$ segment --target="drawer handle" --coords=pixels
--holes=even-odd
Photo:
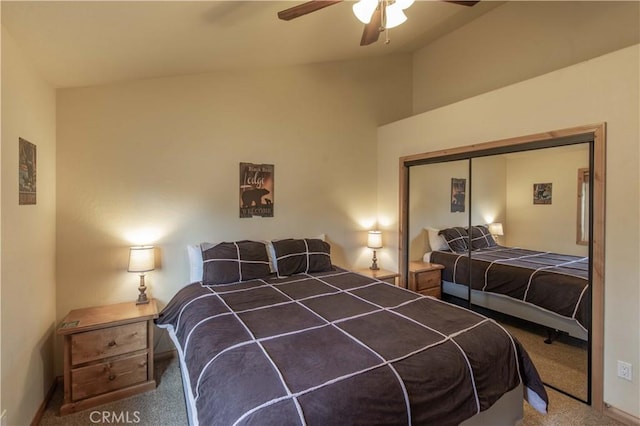
[[[114,374],[110,374],[108,377],[109,380],[112,381],[116,378],[116,375]]]
[[[110,340],[112,341],[108,342],[108,346],[111,347],[115,346],[116,344],[115,340]]]

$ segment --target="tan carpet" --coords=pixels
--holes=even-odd
[[[518,339],[528,352],[544,382],[570,394],[586,402],[588,394],[588,355],[586,343],[563,335],[551,344],[544,344],[546,336],[545,331],[538,328],[528,328],[516,322],[506,323],[501,319],[502,325],[513,335]]]
[[[155,390],[114,402],[85,410],[80,412],[61,417],[58,413],[63,401],[63,386],[58,386],[50,403],[47,408],[40,425],[45,426],[71,426],[114,425],[163,426],[180,426],[188,424],[179,366],[177,358],[155,362],[155,368],[158,385]]]
[[[589,406],[581,403],[559,392],[547,388],[549,399],[549,411],[545,416],[539,413],[526,403],[524,405],[524,417],[523,426],[620,426],[624,425],[608,417],[598,413]]]

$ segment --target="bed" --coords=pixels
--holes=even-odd
[[[183,287],[164,308],[156,322],[159,327],[167,329],[179,354],[191,425],[350,424],[516,424],[522,417],[522,395],[539,411],[545,412],[548,399],[538,373],[521,345],[497,323],[476,313],[331,265],[328,244],[319,240],[290,240],[266,250],[270,255],[264,255],[256,242],[255,257],[236,243],[223,243],[230,245],[224,254],[204,254],[203,280]],[[288,251],[281,247],[288,245],[296,246]],[[251,271],[255,267],[262,268],[262,272]]]
[[[583,340],[588,340],[590,295],[589,288],[589,258],[499,245],[490,240],[481,247],[476,246],[470,252],[463,247],[450,244],[446,249],[426,253],[422,261],[440,264],[445,267],[442,273],[443,285],[442,293],[468,300],[468,283],[471,278],[471,296],[474,304],[542,325],[551,329],[565,332],[574,337]]]

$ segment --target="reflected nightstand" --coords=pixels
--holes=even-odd
[[[432,296],[439,299],[441,298],[441,270],[445,268],[443,265],[418,261],[409,262],[409,290],[411,290],[427,296]]]

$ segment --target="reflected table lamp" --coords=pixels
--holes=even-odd
[[[149,303],[146,292],[146,288],[144,280],[145,273],[155,269],[155,265],[154,246],[138,246],[136,247],[131,247],[129,259],[128,272],[132,272],[139,273],[140,277],[140,281],[138,289],[139,291],[139,295],[136,304],[144,304]]]
[[[495,238],[493,239],[497,241],[499,236],[504,236],[502,223],[491,223],[488,228],[490,234]]]
[[[373,249],[373,253],[372,264],[370,267],[371,270],[380,270],[377,264],[376,249],[382,248],[382,242],[381,231],[369,231],[368,234],[367,247]]]

